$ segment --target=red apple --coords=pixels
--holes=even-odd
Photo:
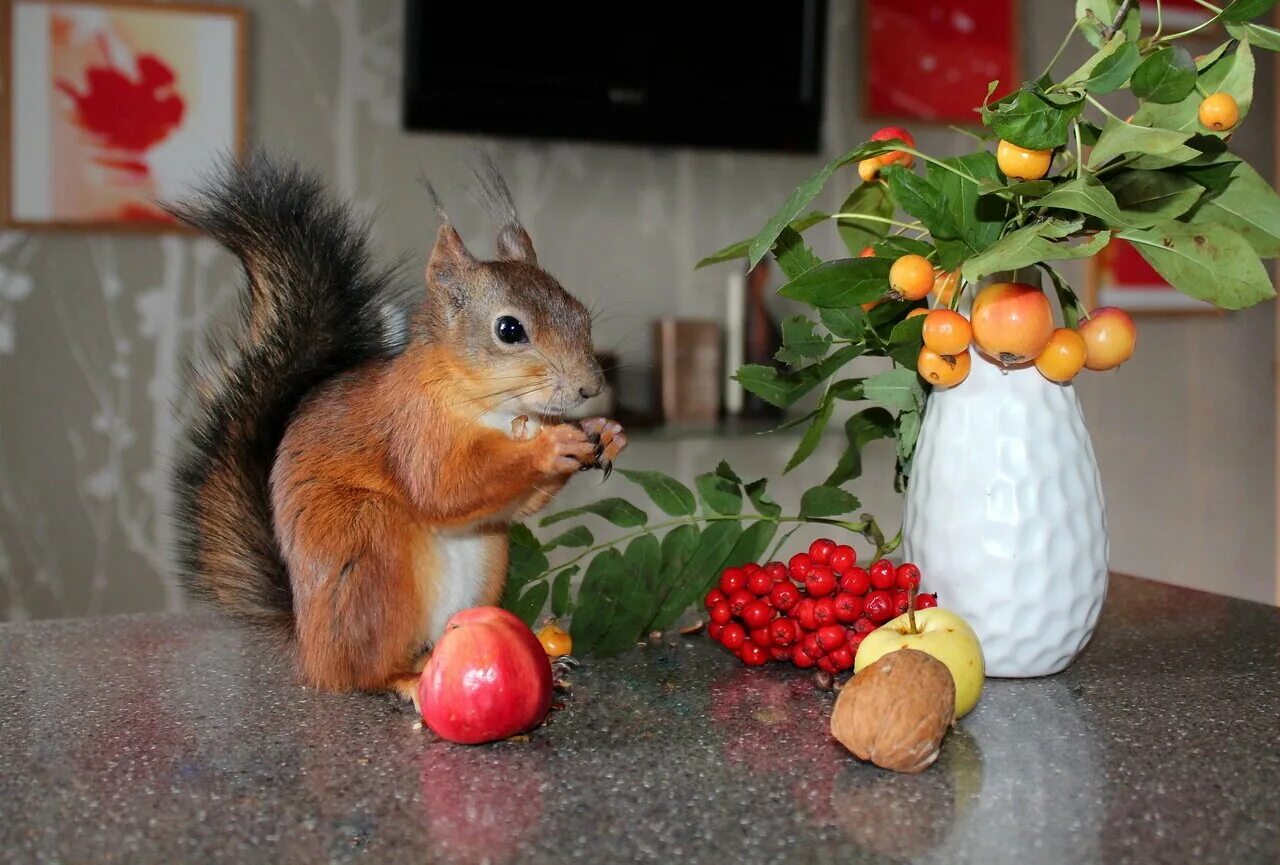
[[[552,699],[552,679],[549,659],[535,635],[518,617],[497,607],[479,607],[456,613],[446,624],[445,633],[437,643],[418,683],[418,697],[423,721],[440,737],[461,744],[476,744],[499,740],[530,730],[545,718]]]
[[[915,141],[913,135],[903,127],[897,126],[886,126],[876,131],[870,138],[872,142],[896,139],[902,140],[907,146],[915,148]],[[881,166],[887,165],[899,162],[905,167],[910,167],[913,163],[914,159],[913,155],[900,150],[894,150],[880,156]]]

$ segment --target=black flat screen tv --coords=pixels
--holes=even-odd
[[[539,138],[572,139],[737,149],[813,152],[819,148],[825,53],[826,0],[796,0],[759,6],[722,0],[624,4],[447,2],[408,0],[407,11],[403,117],[405,128]]]

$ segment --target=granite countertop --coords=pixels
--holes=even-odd
[[[671,639],[578,669],[564,707],[526,741],[468,748],[440,742],[387,697],[317,693],[294,684],[288,669],[212,617],[141,616],[0,626],[0,861],[80,863],[284,862],[701,863],[779,862],[1090,863],[1276,863],[1280,844],[1280,609],[1118,576],[1114,580],[1094,642],[1068,672],[1040,680],[990,680],[979,706],[946,739],[939,762],[920,776],[898,776],[859,763],[827,737],[830,695],[816,692],[805,675],[787,668],[747,669],[700,637]]]

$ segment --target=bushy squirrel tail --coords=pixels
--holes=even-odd
[[[209,336],[208,358],[190,368],[200,400],[183,438],[174,479],[179,566],[182,582],[190,594],[209,601],[234,618],[287,645],[294,635],[294,617],[290,579],[273,533],[269,485],[271,469],[288,421],[308,392],[333,375],[398,350],[389,335],[388,310],[393,304],[394,269],[378,269],[370,261],[367,223],[328,194],[317,176],[258,152],[240,161],[224,161],[190,198],[167,208],[173,216],[211,236],[239,258],[245,274],[238,328],[230,340]]]

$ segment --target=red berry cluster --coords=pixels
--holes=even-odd
[[[833,674],[853,668],[855,652],[867,633],[908,610],[911,591],[919,589],[921,574],[917,566],[908,562],[896,567],[884,558],[872,564],[869,570],[858,567],[855,549],[824,538],[814,542],[806,553],[795,554],[786,565],[774,561],[763,566],[753,563],[724,569],[717,587],[708,592],[705,602],[711,621],[707,632],[749,666],[763,665],[770,660],[789,661],[801,669],[817,667]],[[917,594],[916,610],[936,606],[936,595]]]

